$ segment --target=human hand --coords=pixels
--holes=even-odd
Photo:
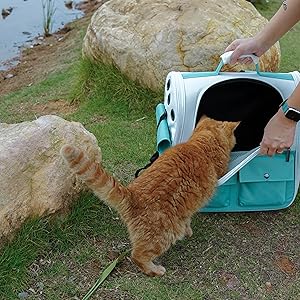
[[[286,118],[283,112],[280,107],[278,112],[273,116],[266,126],[264,130],[264,135],[261,142],[260,147],[260,153],[267,155],[272,156],[276,153],[282,153],[285,149],[289,148],[293,144],[297,122],[293,121]]]
[[[240,56],[249,54],[253,54],[259,57],[260,56],[266,51],[268,50],[268,47],[262,43],[261,43],[259,38],[257,37],[250,37],[252,38],[238,39],[236,40],[231,43],[225,50],[225,52],[230,51],[234,51],[231,56],[231,60],[230,63],[233,64],[237,62],[237,61],[243,64],[248,64],[252,63],[252,59],[248,57],[244,58],[239,58]]]

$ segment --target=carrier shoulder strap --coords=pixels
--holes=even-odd
[[[137,178],[142,170],[144,170],[151,166],[154,162],[159,156],[159,152],[157,151],[151,156],[150,161],[150,162],[143,167],[139,169],[135,172],[135,178]]]
[[[135,178],[137,178],[142,170],[144,170],[151,166],[156,160],[159,156],[159,152],[157,150],[151,157],[148,164],[147,164],[143,167],[139,169],[135,172]],[[163,120],[167,118],[167,112],[165,111],[160,117],[156,128],[158,128]]]

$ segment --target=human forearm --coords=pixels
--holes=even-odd
[[[300,111],[300,82],[292,94],[289,98],[287,102],[289,106],[294,108]]]
[[[260,152],[271,156],[277,153],[282,153],[283,150],[289,148],[293,143],[295,134],[296,126],[296,122],[286,117],[281,107],[280,107],[275,115],[271,119],[266,126],[264,130],[264,135],[260,146],[261,146]],[[293,94],[289,97],[287,102],[289,106],[294,108],[300,111],[300,83],[294,91]]]
[[[266,26],[258,33],[256,37],[257,41],[263,45],[268,49],[274,44],[288,31],[300,20],[300,0],[285,0],[277,12],[272,18]]]
[[[300,20],[300,0],[287,0],[280,8],[278,11],[262,30],[255,36],[253,37],[242,39],[238,39],[234,41],[227,47],[225,51],[229,51],[233,50],[234,52],[231,57],[231,63],[236,63],[240,56],[247,54],[254,54],[258,56],[262,55],[274,44],[290,29]],[[244,58],[239,61],[246,64],[252,61],[248,58]]]

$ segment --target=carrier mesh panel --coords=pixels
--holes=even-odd
[[[232,169],[239,164],[248,157],[251,152],[252,151],[238,151],[234,152],[231,152],[229,165],[228,167],[228,171]]]
[[[216,84],[207,89],[202,97],[198,108],[197,117],[197,122],[203,114],[216,120],[231,121],[242,121],[235,131],[237,142],[233,151],[247,151],[259,146],[263,135],[264,128],[270,119],[277,111],[279,105],[283,100],[279,92],[269,84],[257,80],[240,78],[227,80]]]

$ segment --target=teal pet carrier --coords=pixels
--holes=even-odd
[[[272,157],[259,155],[259,144],[262,138],[265,125],[278,109],[281,102],[289,97],[300,81],[300,74],[296,71],[288,73],[278,73],[260,72],[258,66],[258,57],[251,55],[257,71],[234,72],[220,72],[222,66],[230,61],[231,51],[221,55],[221,62],[214,72],[170,72],[166,78],[164,102],[158,105],[156,110],[157,128],[157,149],[160,154],[169,147],[186,141],[190,136],[198,121],[203,114],[218,120],[242,121],[235,131],[237,143],[231,154],[231,159],[228,171],[218,182],[218,187],[214,196],[201,211],[206,212],[264,211],[286,208],[293,202],[297,194],[299,183],[299,148],[300,144],[299,133],[299,126],[297,125],[294,143],[290,149]]]

